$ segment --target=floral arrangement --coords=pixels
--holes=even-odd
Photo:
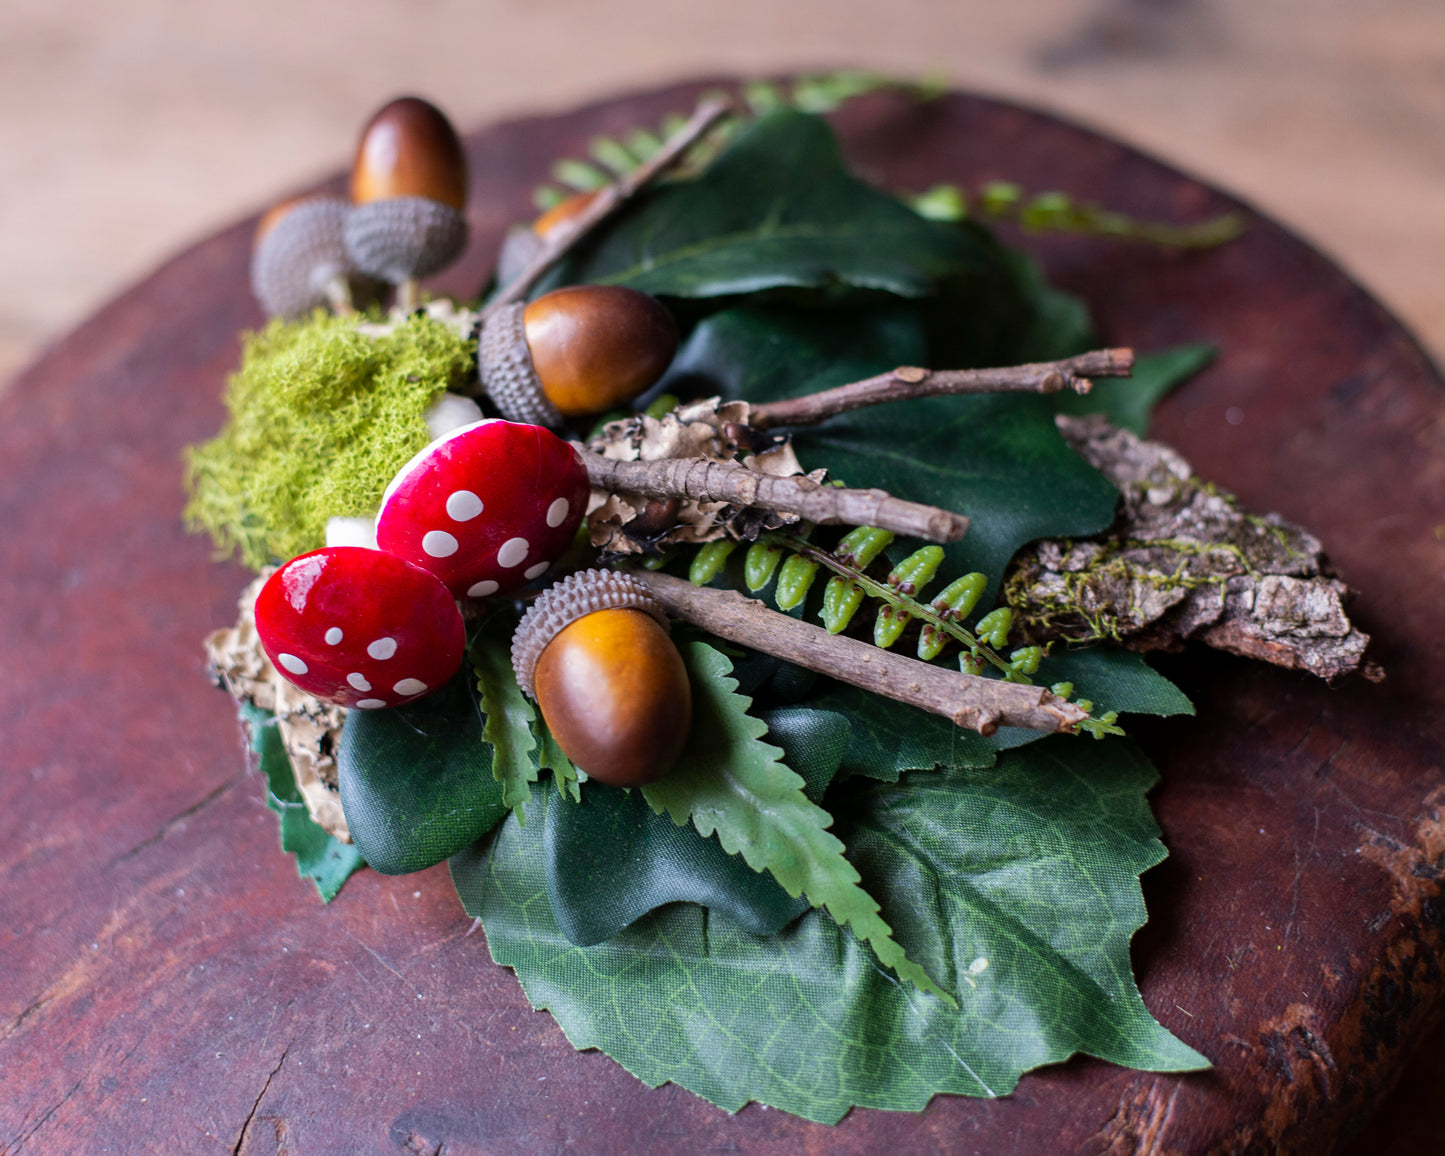
[[[579,1048],[598,1047],[652,1086],[671,1080],[732,1111],[753,1100],[830,1123],[856,1105],[917,1111],[936,1093],[1003,1096],[1025,1071],[1081,1052],[1145,1070],[1192,1071],[1208,1061],[1153,1020],[1133,983],[1127,947],[1146,917],[1136,877],[1166,856],[1145,798],[1156,773],[1125,732],[1130,714],[1192,714],[1190,703],[1141,653],[1193,639],[1335,678],[1359,666],[1367,639],[1351,627],[1317,540],[1277,518],[1254,516],[1142,432],[1150,403],[1212,356],[1201,346],[1148,353],[1095,349],[1087,311],[990,232],[991,217],[1181,248],[1227,242],[1238,221],[1166,226],[1006,185],[896,197],[851,175],[821,113],[878,82],[848,74],[747,89],[745,112],[720,98],[654,132],[595,142],[593,161],[560,161],[538,220],[514,229],[490,288],[476,302],[423,301],[415,286],[465,245],[466,157],[444,116],[418,99],[387,105],[362,135],[349,201],[315,197],[277,207],[258,232],[252,283],[274,320],[247,338],[224,431],[190,453],[191,523],[259,572],[235,626],[206,640],[216,677],[240,702],[288,851],[328,901],[358,867],[403,874],[447,861],[462,905],[484,930],[489,950]]]

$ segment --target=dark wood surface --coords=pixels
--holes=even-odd
[[[181,532],[180,450],[220,426],[219,387],[237,359],[237,332],[260,321],[245,284],[250,222],[185,252],[54,347],[0,404],[0,1152],[629,1152],[1325,1152],[1364,1121],[1437,1015],[1445,861],[1440,714],[1445,702],[1445,391],[1415,343],[1376,303],[1321,257],[1269,222],[1252,216],[1247,237],[1217,252],[1182,256],[1077,238],[1029,242],[1059,283],[1088,297],[1109,343],[1218,342],[1221,359],[1162,405],[1154,430],[1256,510],[1275,510],[1316,530],[1360,598],[1355,610],[1390,678],[1331,689],[1303,676],[1202,654],[1163,663],[1198,702],[1196,719],[1135,727],[1164,774],[1153,800],[1172,857],[1143,881],[1152,919],[1134,945],[1144,999],[1162,1023],[1216,1062],[1209,1074],[1165,1078],[1080,1059],[1027,1076],[1004,1101],[940,1097],[921,1116],[857,1110],[832,1130],[753,1106],[731,1117],[673,1086],[650,1090],[600,1053],[575,1054],[549,1016],[530,1011],[511,973],[493,966],[440,868],[400,879],[361,872],[327,908],[281,854],[260,779],[247,771],[231,701],[205,682],[200,637],[231,620],[245,573],[210,560],[208,543]],[[1227,197],[1127,149],[1047,117],[969,96],[921,105],[883,96],[856,103],[838,120],[850,156],[864,174],[894,188],[1005,177],[1161,218],[1190,219],[1228,207]],[[555,156],[582,153],[589,139],[688,109],[697,89],[684,86],[473,135],[473,248],[437,287],[471,292]]]

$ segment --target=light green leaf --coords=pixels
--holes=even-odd
[[[751,700],[736,693],[730,659],[706,643],[690,643],[683,649],[694,690],[694,718],[689,743],[671,774],[641,790],[653,810],[667,813],[678,826],[690,821],[704,838],[716,833],[728,854],[739,854],[756,871],[770,871],[791,897],[802,894],[870,944],[881,961],[915,986],[950,1001],[950,996],[905,955],[845,856],[843,843],[827,832],[832,816],[808,799],[803,778],[779,761],[783,751],[760,741],[767,725],[746,713]]]
[[[502,805],[515,810],[531,798],[529,783],[537,781],[539,774],[537,743],[532,730],[537,714],[519,687],[512,667],[508,641],[498,633],[483,630],[474,640],[469,651],[480,695],[480,707],[485,719],[482,736],[493,749],[492,774],[503,789]]]

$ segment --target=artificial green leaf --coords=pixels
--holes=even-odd
[[[1050,685],[1065,681],[1073,684],[1073,697],[1087,699],[1095,704],[1095,713],[1105,710],[1160,716],[1193,715],[1196,711],[1187,696],[1170,680],[1152,669],[1141,654],[1114,646],[1100,645],[1071,650],[1057,645],[1040,665],[1040,679],[1046,676]]]
[[[1080,536],[1103,530],[1113,518],[1118,495],[1113,486],[1069,448],[1055,428],[1051,406],[1045,397],[995,394],[895,402],[841,415],[819,426],[798,428],[793,445],[805,468],[822,464],[851,487],[881,487],[896,496],[966,513],[972,520],[967,538],[946,547],[942,576],[983,571],[995,591],[1004,566],[1019,547],[1037,538]],[[704,378],[715,392],[760,403],[814,391],[922,360],[922,327],[915,315],[910,322],[907,306],[863,312],[752,305],[720,312],[700,323],[678,357],[678,375]]]
[[[704,838],[716,833],[725,851],[740,855],[756,871],[769,870],[790,896],[805,895],[814,906],[825,907],[835,920],[869,943],[879,960],[909,982],[948,1001],[950,997],[901,950],[845,856],[843,844],[826,831],[832,817],[806,797],[803,779],[778,760],[783,751],[760,741],[767,725],[746,713],[751,700],[737,693],[728,658],[706,643],[693,642],[682,648],[693,684],[693,724],[688,744],[670,775],[641,789],[645,799],[658,813],[665,812],[680,826],[690,821]]]
[[[605,943],[582,949],[567,942],[553,919],[540,852],[543,823],[507,820],[491,844],[481,843],[452,859],[452,876],[467,912],[482,919],[493,959],[515,969],[532,1005],[552,1011],[575,1048],[599,1047],[652,1087],[670,1080],[733,1112],[752,1099],[819,1121],[834,1123],[853,1105],[919,1111],[936,1092],[995,1097],[1011,1091],[1023,1071],[1081,1052],[1149,1070],[1181,1071],[1207,1064],[1150,1018],[1129,976],[1129,938],[1146,917],[1136,875],[1164,856],[1143,795],[1155,778],[1147,762],[1127,742],[1073,744],[1057,737],[1005,755],[995,770],[912,775],[903,784],[853,787],[840,816],[871,886],[877,886],[912,944],[958,983],[962,1009],[920,996],[879,969],[864,946],[815,909],[776,935],[761,939],[694,905],[669,905]]]
[[[1128,429],[1141,436],[1145,434],[1153,406],[1170,391],[1206,366],[1215,358],[1217,351],[1213,345],[1195,344],[1137,356],[1132,376],[1126,379],[1095,379],[1091,393],[1082,396],[1071,392],[1061,392],[1053,397],[1055,408],[1060,412],[1072,414],[1104,413],[1114,425]]]
[[[492,777],[493,754],[483,737],[483,722],[465,665],[447,684],[428,696],[387,710],[350,712],[337,749],[338,784],[349,831],[368,864],[384,874],[402,874],[425,869],[451,856],[493,828],[506,812],[501,789]]]
[[[757,713],[767,727],[767,739],[782,749],[782,761],[803,778],[805,794],[819,804],[840,767],[848,747],[852,724],[848,717],[831,711],[802,706],[791,706]]]
[[[718,912],[754,935],[772,935],[810,907],[805,898],[791,898],[769,874],[755,872],[740,857],[726,853],[716,838],[702,838],[692,827],[680,827],[648,807],[639,793],[592,782],[575,806],[553,799],[546,803],[543,848],[548,895],[558,927],[569,941],[584,947],[603,942],[655,908],[674,902],[693,902]]]
[[[764,117],[741,131],[727,149],[697,178],[656,187],[601,230],[556,279],[623,284],[655,295],[700,298],[749,293],[782,287],[830,288],[840,284],[916,298],[928,294],[943,278],[968,276],[992,281],[994,251],[980,232],[926,221],[896,199],[857,180],[847,170],[833,134],[823,119],[784,109]]]
[[[536,713],[519,687],[511,663],[509,643],[499,632],[483,630],[473,640],[469,653],[480,697],[480,709],[485,719],[481,736],[493,748],[492,775],[502,787],[502,804],[509,808],[518,808],[531,797],[529,783],[537,781],[539,773],[536,740],[532,731]]]
[[[335,897],[348,877],[365,864],[358,848],[335,839],[312,819],[296,784],[291,764],[273,715],[243,701],[238,708],[268,787],[267,806],[278,814],[282,849],[296,858],[298,874],[313,881],[323,901],[328,902]]]
[[[539,767],[552,771],[554,783],[558,792],[564,796],[570,796],[574,802],[581,799],[579,772],[557,743],[540,714],[536,719],[537,737],[539,741]]]

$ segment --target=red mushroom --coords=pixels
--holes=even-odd
[[[515,589],[545,573],[570,544],[585,512],[590,489],[586,470],[576,450],[543,427],[491,419],[465,426],[431,443],[402,468],[385,491],[376,523],[379,548],[433,572],[458,597],[481,598]]]
[[[262,645],[272,664],[292,683],[315,697],[352,708],[375,709],[414,700],[445,684],[460,667],[465,645],[464,624],[454,599],[432,574],[390,554],[358,547],[328,547],[291,559],[267,580],[255,602],[255,622]]]

